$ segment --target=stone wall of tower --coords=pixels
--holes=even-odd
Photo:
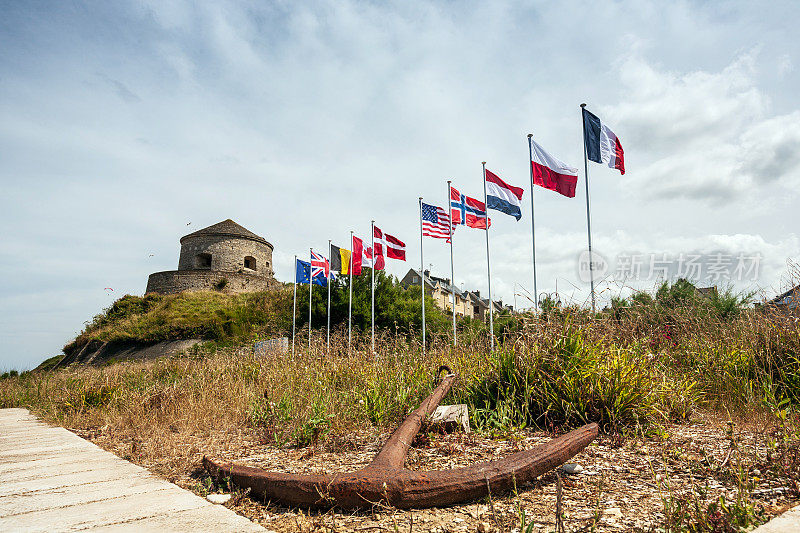
[[[262,291],[268,290],[279,284],[272,278],[238,273],[204,270],[179,270],[153,273],[148,278],[146,293],[156,292],[162,294],[173,294],[185,291],[213,291],[231,294]]]
[[[249,274],[261,277],[272,277],[274,273],[272,261],[272,249],[269,245],[250,239],[239,237],[219,235],[200,235],[190,238],[184,238],[181,243],[178,271],[197,270],[206,270]],[[246,268],[245,257],[253,258],[255,262],[255,268]],[[205,266],[204,262],[207,258],[204,254],[210,255],[210,266]]]

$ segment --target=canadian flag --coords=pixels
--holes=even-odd
[[[389,258],[405,261],[405,243],[392,235],[384,234],[377,226],[373,226],[373,235],[375,243],[375,251],[377,256],[385,256]]]
[[[361,274],[362,270],[363,262],[363,243],[361,239],[357,237],[353,236],[351,246],[352,244],[351,265],[352,273],[357,276]]]
[[[373,268],[376,270],[383,270],[385,267],[385,259],[383,255],[376,254],[373,259],[373,251],[371,247],[364,248],[362,266],[368,268]],[[376,241],[376,250],[378,246]]]

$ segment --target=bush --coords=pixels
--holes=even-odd
[[[555,343],[519,353],[505,348],[492,354],[492,368],[488,374],[467,385],[466,399],[478,412],[504,412],[511,423],[521,426],[530,425],[545,427],[556,425],[578,425],[596,421],[607,430],[654,419],[666,402],[661,396],[658,378],[652,371],[650,362],[641,352],[634,349],[613,348],[608,351],[598,343],[588,340],[580,331],[569,329]],[[475,420],[479,426],[484,422]]]

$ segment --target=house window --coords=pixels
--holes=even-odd
[[[250,256],[246,256],[244,259],[244,267],[251,270],[256,270],[256,261],[254,257]]]
[[[420,282],[420,280],[419,276],[413,276],[413,281],[411,282],[415,284]]]
[[[195,256],[195,267],[199,269],[210,269],[211,267],[212,258],[211,254],[205,253],[200,253]]]

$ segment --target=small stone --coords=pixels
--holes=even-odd
[[[470,516],[475,519],[479,518],[488,511],[488,506],[484,505],[476,505],[474,508],[469,511]]]
[[[448,405],[438,406],[430,416],[431,423],[445,423],[452,422],[462,426],[465,433],[470,433],[469,416],[468,406],[465,404],[457,404],[455,405]]]
[[[618,507],[612,507],[604,510],[602,515],[605,517],[619,519],[617,518],[622,518],[623,515],[621,509]]]
[[[565,463],[562,467],[563,471],[568,474],[576,474],[584,471],[584,469],[581,465],[573,463]]]
[[[206,499],[212,503],[217,504],[224,504],[231,499],[231,494],[210,494],[206,496]]]

